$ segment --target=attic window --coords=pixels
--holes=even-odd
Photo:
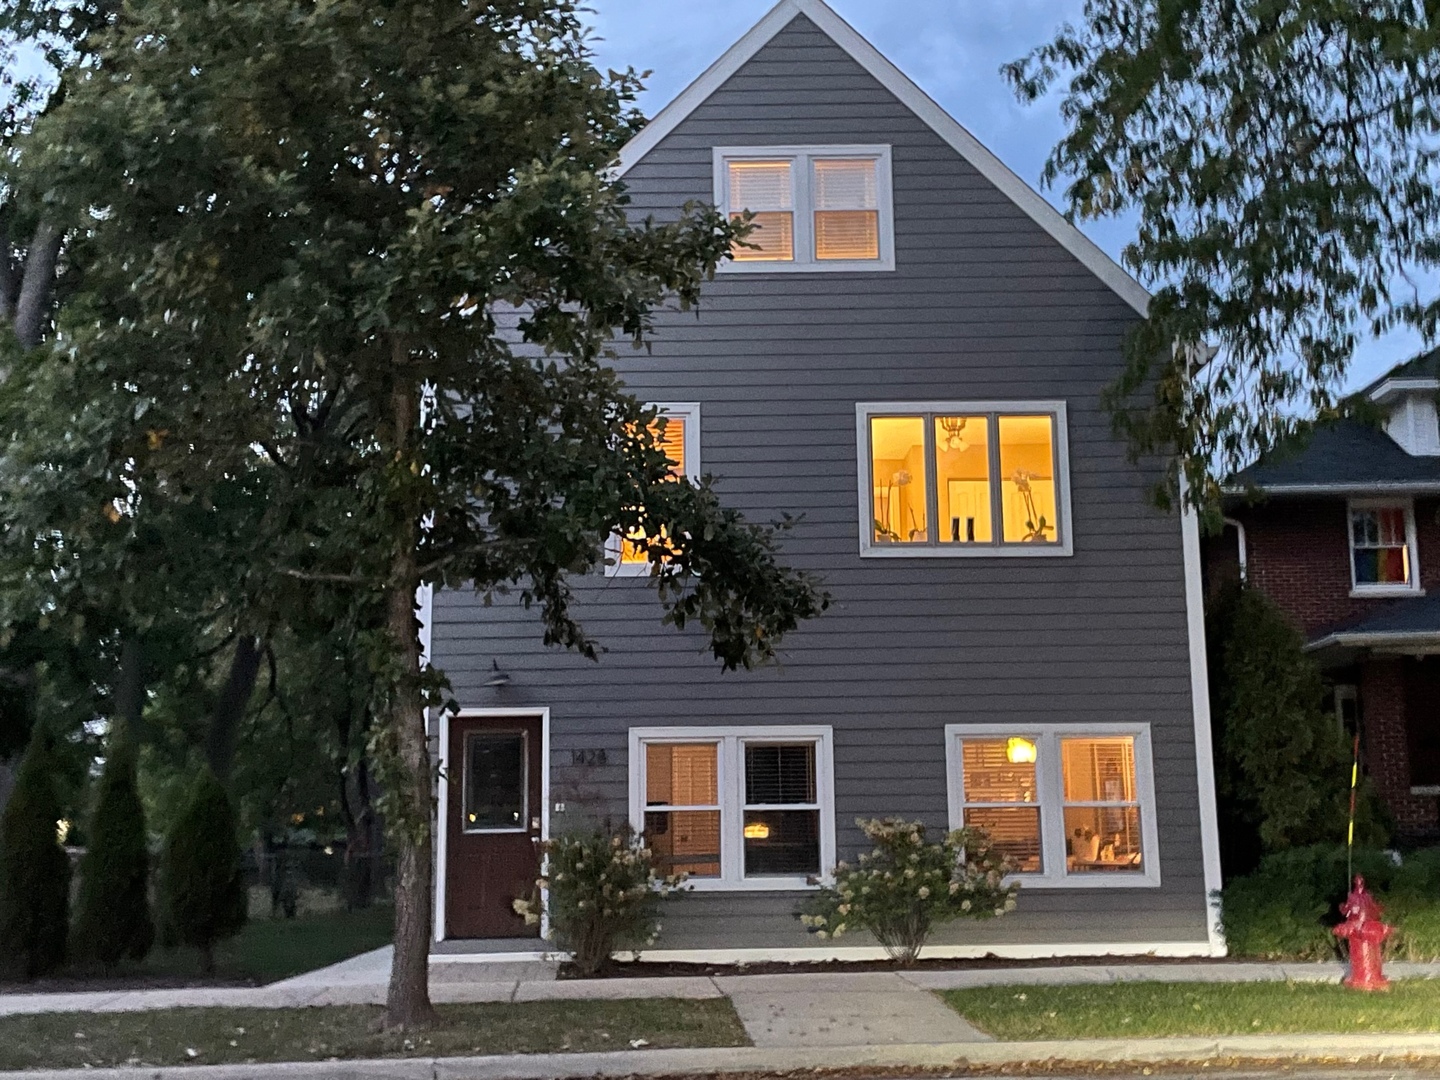
[[[732,261],[721,267],[724,271],[772,272],[873,271],[894,269],[890,155],[888,146],[719,148],[715,149],[715,202],[731,221],[749,214],[754,227],[747,239],[733,248]]]

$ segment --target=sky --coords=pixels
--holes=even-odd
[[[1044,161],[1063,131],[1057,100],[1022,107],[1000,75],[1000,67],[1048,40],[1063,23],[1080,19],[1082,0],[828,0],[833,8],[1022,178],[1037,188]],[[652,117],[767,12],[774,0],[590,0],[599,65],[652,71],[641,106]],[[1418,353],[1423,344],[1413,332],[1401,331],[1360,346],[1347,379],[1346,391],[1365,385],[1389,367]],[[1132,227],[1125,220],[1083,224],[1084,231],[1113,257],[1118,257]],[[1039,189],[1051,202],[1058,202],[1058,191]]]

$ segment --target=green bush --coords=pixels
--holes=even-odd
[[[91,821],[88,847],[79,867],[78,908],[73,937],[76,953],[109,969],[124,959],[143,960],[154,944],[155,932],[149,904],[149,851],[143,808],[137,790],[135,756],[123,739],[112,748],[102,776]]]
[[[651,852],[628,828],[618,833],[599,831],[563,835],[544,842],[545,874],[535,884],[548,895],[549,937],[572,953],[575,965],[585,975],[595,974],[619,948],[641,948],[652,943],[658,933],[661,896],[682,887],[683,875],[663,877],[654,871]],[[515,899],[513,908],[532,925],[539,924],[542,912],[540,896]]]
[[[26,980],[46,975],[65,963],[68,926],[70,863],[59,837],[58,822],[62,813],[54,790],[53,767],[48,738],[41,725],[36,725],[0,823],[0,976]]]
[[[913,965],[935,925],[963,917],[980,918],[999,916],[1015,908],[1018,885],[1002,883],[1011,867],[998,855],[982,830],[964,829],[951,832],[938,842],[927,842],[924,825],[896,818],[856,822],[875,848],[860,857],[858,865],[839,862],[834,871],[834,884],[823,886],[808,905],[801,920],[821,937],[839,937],[854,927],[870,931],[893,960]]]
[[[1316,845],[1286,850],[1265,857],[1254,873],[1231,880],[1221,892],[1222,920],[1231,955],[1274,959],[1331,960],[1342,952],[1330,929],[1339,921],[1338,906],[1350,889],[1344,845]],[[1430,850],[1408,854],[1398,865],[1389,853],[1361,847],[1354,852],[1353,873],[1362,875],[1384,908],[1384,918],[1398,929],[1387,945],[1387,954],[1395,958],[1413,960],[1440,959],[1440,851]]]
[[[1304,637],[1272,600],[1256,589],[1238,589],[1212,602],[1208,617],[1218,796],[1226,842],[1223,853],[1227,878],[1254,869],[1263,853],[1344,838],[1348,811],[1351,752],[1324,701],[1324,684],[1318,667],[1304,649]],[[1357,841],[1373,846],[1383,845],[1389,837],[1369,786],[1362,787],[1357,810]]]
[[[222,784],[208,766],[201,767],[165,842],[161,867],[161,888],[168,926],[180,943],[196,947],[201,951],[202,970],[210,974],[214,969],[214,946],[221,941],[236,934],[244,926],[247,914],[247,894],[243,882],[235,810]]]

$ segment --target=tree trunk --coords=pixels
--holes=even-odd
[[[43,336],[51,304],[55,281],[55,272],[64,232],[43,221],[38,227],[29,247],[14,316],[14,330],[23,348],[30,349],[38,345]]]
[[[143,664],[144,658],[143,647],[138,637],[132,635],[125,638],[121,648],[115,688],[114,713],[112,720],[112,731],[117,728],[133,743],[138,743],[142,736],[141,727],[145,697]]]
[[[239,637],[228,676],[215,706],[207,741],[207,755],[212,769],[218,778],[225,779],[232,768],[239,728],[257,681],[262,655],[259,641],[253,636],[246,634]]]
[[[417,616],[419,513],[402,496],[387,588],[387,631],[398,674],[388,704],[389,715],[382,718],[392,731],[391,750],[399,756],[398,789],[395,793],[398,820],[392,822],[392,834],[398,837],[395,900],[394,956],[384,1020],[385,1028],[412,1030],[434,1024],[437,1019],[428,993],[428,959],[433,927],[433,814],[432,767],[420,686],[419,624]],[[395,378],[390,397],[394,460],[405,485],[419,423],[418,397],[405,369],[406,353],[397,341]]]

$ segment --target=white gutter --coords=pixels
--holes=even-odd
[[[1398,494],[1429,494],[1440,493],[1440,480],[1432,481],[1399,482],[1383,481],[1326,484],[1265,485],[1227,486],[1221,489],[1225,495],[1243,496],[1254,492],[1267,495],[1351,495],[1362,496],[1375,493]]]

